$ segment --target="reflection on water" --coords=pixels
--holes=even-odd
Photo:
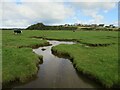
[[[101,87],[99,86],[92,81],[91,81],[87,79],[83,76],[78,75],[71,62],[70,61],[70,60],[62,58],[59,58],[53,55],[51,51],[51,47],[61,44],[74,44],[74,42],[55,41],[51,41],[47,40],[53,45],[51,46],[49,46],[41,47],[37,49],[33,49],[34,52],[39,55],[43,55],[43,63],[39,65],[40,68],[37,75],[37,79],[34,80],[28,83],[21,86],[17,86],[16,88],[94,88]],[[41,50],[44,48],[46,50]]]

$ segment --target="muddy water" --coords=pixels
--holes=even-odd
[[[97,88],[101,86],[97,85],[94,81],[88,79],[81,75],[77,73],[72,64],[70,60],[62,58],[58,58],[58,57],[53,55],[51,51],[51,48],[54,46],[61,44],[74,44],[74,42],[55,41],[51,41],[47,40],[53,45],[51,46],[49,46],[41,47],[37,49],[33,49],[34,52],[39,55],[43,55],[43,63],[39,65],[40,68],[38,72],[37,77],[36,79],[28,83],[21,86],[17,86],[17,88]],[[43,48],[47,50],[42,50]]]

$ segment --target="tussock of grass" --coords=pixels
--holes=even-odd
[[[111,87],[117,85],[118,85],[118,49],[116,45],[107,47],[95,48],[90,48],[84,47],[78,44],[72,45],[66,45],[62,44],[64,45],[59,45],[52,48],[52,51],[57,54],[60,55],[64,54],[67,55],[69,54],[70,58],[73,58],[73,64],[75,64],[75,68],[79,71],[92,77],[103,84],[106,87]]]

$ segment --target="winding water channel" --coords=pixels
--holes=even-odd
[[[95,88],[102,87],[100,86],[93,81],[86,78],[82,75],[78,74],[78,73],[73,66],[71,61],[68,59],[60,58],[56,56],[53,55],[51,51],[51,48],[54,46],[61,44],[76,44],[73,42],[57,41],[52,40],[48,40],[49,43],[53,45],[50,46],[40,47],[37,49],[33,49],[33,50],[36,54],[44,56],[43,57],[43,63],[39,65],[40,68],[38,72],[37,77],[36,79],[26,84],[20,86],[14,87],[17,88]],[[44,48],[46,50],[41,50]]]

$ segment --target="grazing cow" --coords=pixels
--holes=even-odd
[[[23,32],[20,30],[14,30],[14,34],[21,34]]]

